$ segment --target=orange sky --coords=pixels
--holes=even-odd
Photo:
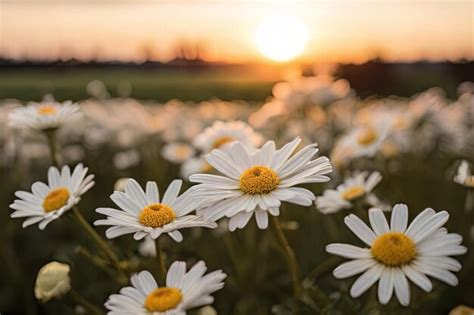
[[[350,0],[315,1],[213,0],[144,0],[140,1],[116,0],[0,0],[0,55],[10,57],[51,58],[110,59],[142,61],[147,55],[162,60],[172,58],[179,43],[184,42],[201,48],[201,55],[207,60],[239,62],[266,60],[257,49],[255,41],[255,32],[261,20],[275,11],[285,12],[301,21],[307,31],[308,40],[300,59],[312,62],[361,62],[379,55],[388,60],[445,59],[474,58],[474,1],[438,0],[388,0],[358,1]]]

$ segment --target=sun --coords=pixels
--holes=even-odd
[[[281,13],[273,14],[263,19],[258,26],[255,35],[255,39],[258,50],[266,57],[275,61],[287,61],[295,58],[303,52],[307,39],[307,32],[304,24],[292,15]]]

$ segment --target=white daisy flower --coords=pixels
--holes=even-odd
[[[213,171],[213,169],[202,155],[198,157],[193,157],[185,161],[184,162],[181,166],[180,171],[180,176],[183,178],[187,180],[188,179],[190,175],[198,173],[209,173]]]
[[[467,248],[461,245],[462,239],[460,235],[448,232],[442,226],[447,222],[449,215],[445,210],[437,213],[432,208],[427,208],[418,215],[407,228],[408,216],[408,207],[403,204],[396,204],[392,211],[390,227],[381,209],[373,208],[369,210],[369,218],[372,229],[356,216],[352,214],[346,217],[344,221],[351,231],[370,248],[362,248],[347,244],[331,244],[326,247],[327,252],[352,260],[342,264],[333,271],[334,276],[339,279],[346,278],[363,273],[353,284],[350,291],[352,297],[358,297],[378,281],[378,297],[381,304],[387,304],[391,298],[394,291],[400,303],[406,307],[410,302],[410,291],[407,278],[426,292],[432,291],[432,284],[427,275],[453,286],[458,285],[458,280],[452,272],[461,270],[461,263],[449,256],[466,254]]]
[[[21,128],[30,128],[36,130],[52,130],[60,127],[69,119],[80,114],[78,105],[68,101],[61,103],[51,101],[46,102],[37,103],[31,102],[26,106],[14,109],[9,115],[10,125]]]
[[[214,149],[218,148],[222,149],[229,146],[232,142],[239,141],[248,149],[253,149],[259,146],[263,140],[262,136],[254,131],[249,125],[241,121],[234,121],[228,122],[216,121],[212,126],[207,128],[193,140],[193,145],[202,151],[207,153]]]
[[[279,216],[281,201],[307,206],[311,205],[315,198],[314,194],[307,189],[294,187],[298,184],[328,182],[330,177],[324,176],[332,171],[331,166],[327,157],[312,158],[319,152],[316,144],[306,146],[297,153],[293,154],[302,140],[297,138],[276,151],[274,141],[269,141],[260,149],[250,154],[240,142],[236,142],[224,151],[217,149],[207,156],[208,164],[224,175],[198,174],[190,176],[190,181],[201,183],[194,187],[197,198],[202,198],[203,202],[199,205],[205,218],[214,221],[226,216],[230,218],[229,230],[233,231],[237,228],[244,228],[254,213],[258,225],[262,230],[268,227],[268,215]]]
[[[134,179],[130,179],[126,184],[124,192],[116,191],[110,197],[120,209],[108,208],[97,208],[96,212],[106,215],[107,219],[99,220],[95,221],[94,225],[102,225],[113,226],[107,229],[106,234],[107,238],[111,239],[126,234],[134,233],[134,238],[139,241],[147,235],[156,240],[162,233],[167,233],[171,238],[177,242],[181,242],[183,237],[179,230],[184,228],[199,227],[215,228],[217,224],[209,220],[205,220],[199,216],[188,214],[195,210],[196,206],[195,200],[192,197],[192,190],[187,191],[178,197],[179,192],[182,184],[182,180],[174,180],[167,189],[161,202],[156,182],[148,181],[145,192]]]
[[[194,155],[195,151],[193,147],[188,144],[175,142],[176,143],[170,143],[165,145],[162,150],[162,156],[167,160],[174,163],[178,164],[182,163],[190,158]]]
[[[15,211],[11,214],[11,218],[27,218],[23,223],[23,228],[33,224],[39,223],[39,228],[42,230],[52,221],[58,218],[78,203],[82,195],[88,191],[94,184],[94,175],[90,175],[86,176],[88,169],[81,164],[78,164],[71,175],[69,166],[63,166],[60,172],[57,167],[50,167],[48,171],[48,184],[39,181],[34,183],[31,187],[31,193],[26,191],[16,191],[15,196],[21,199],[16,199],[9,207]]]
[[[388,125],[379,123],[377,124],[370,124],[358,127],[357,127],[347,134],[342,137],[340,141],[346,145],[350,146],[351,150],[351,155],[354,157],[362,157],[360,156],[372,157],[379,151],[382,145],[387,137],[389,129]]]
[[[348,209],[353,208],[355,202],[360,202],[363,198],[366,203],[368,203],[374,207],[376,205],[369,202],[374,200],[374,198],[370,197],[372,191],[378,183],[383,179],[379,172],[372,172],[369,176],[368,172],[356,172],[353,176],[348,178],[334,190],[332,189],[325,190],[322,196],[316,198],[315,203],[319,211],[326,214],[338,212],[343,209]],[[379,200],[376,197],[375,200]]]
[[[186,262],[179,261],[175,261],[167,272],[166,283],[166,287],[158,287],[157,283],[149,271],[143,271],[131,277],[131,282],[133,286],[126,287],[121,289],[119,294],[115,294],[111,295],[105,305],[108,310],[110,315],[148,314],[161,315],[185,315],[187,310],[205,305],[213,303],[214,299],[211,294],[223,288],[226,275],[222,270],[217,270],[205,275],[207,268],[203,261],[198,262],[186,273]]]
[[[466,160],[463,160],[459,166],[456,174],[453,180],[457,183],[464,186],[472,188],[474,188],[474,176],[472,173],[471,168],[469,164]]]

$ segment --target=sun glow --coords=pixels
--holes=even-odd
[[[259,24],[255,36],[255,40],[259,51],[266,57],[275,61],[287,61],[293,59],[302,53],[307,40],[307,31],[302,22],[293,16],[282,13],[277,13],[264,18]]]

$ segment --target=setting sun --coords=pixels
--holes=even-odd
[[[281,13],[269,16],[265,18],[259,23],[255,36],[256,43],[259,50],[264,56],[275,61],[287,61],[296,57],[301,54],[305,46],[307,39],[307,32],[303,23],[293,16]]]

